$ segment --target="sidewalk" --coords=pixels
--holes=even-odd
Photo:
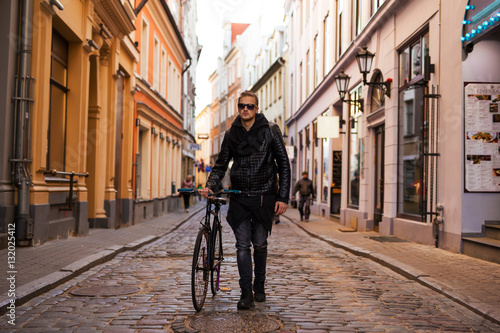
[[[89,235],[84,237],[71,237],[67,239],[54,240],[35,247],[16,247],[14,268],[8,269],[7,249],[0,250],[0,260],[2,269],[0,273],[0,315],[6,312],[10,299],[8,293],[11,288],[7,276],[15,276],[16,307],[95,266],[110,260],[121,252],[136,249],[161,237],[171,232],[205,206],[204,202],[197,202],[187,214],[183,209],[150,220],[136,225],[119,229],[90,229]]]
[[[290,206],[284,216],[293,222],[310,235],[327,242],[333,246],[341,248],[356,255],[368,258],[426,286],[435,290],[492,321],[500,324],[500,265],[440,249],[433,246],[419,244],[392,237],[382,237],[376,232],[342,232],[338,230],[344,226],[337,222],[312,215],[309,222],[300,222],[300,216],[298,211]]]
[[[342,232],[338,229],[344,226],[336,222],[312,215],[309,222],[299,222],[299,212],[290,206],[281,221],[289,220],[312,236],[357,255],[371,259],[401,274],[443,294],[490,320],[500,324],[500,265],[488,262],[428,246],[405,241],[392,237],[381,237],[377,232]],[[93,229],[88,236],[51,241],[38,247],[16,248],[15,277],[16,307],[28,300],[41,294],[95,266],[109,260],[122,251],[136,249],[174,230],[178,226],[204,207],[204,203],[197,203],[191,209],[190,214],[180,210],[140,224],[116,230],[108,229]],[[7,279],[7,250],[0,250],[0,256],[2,271],[0,278],[0,314],[5,313],[10,300],[7,293],[9,286]]]

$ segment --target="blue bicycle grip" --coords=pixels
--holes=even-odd
[[[239,190],[229,190],[225,189],[227,190],[223,190],[223,193],[227,193],[230,194],[228,193],[240,194],[243,192]]]
[[[194,191],[194,188],[180,188],[176,191],[181,192],[190,192]]]

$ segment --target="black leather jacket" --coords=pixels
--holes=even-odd
[[[247,132],[238,116],[232,124],[231,129],[226,132],[221,147],[220,153],[207,181],[207,187],[213,191],[217,190],[223,179],[231,159],[234,161],[230,171],[231,189],[246,191],[249,196],[269,194],[276,194],[276,200],[288,203],[289,199],[291,170],[288,156],[279,126],[273,123],[269,123],[263,114],[257,114],[255,122],[251,129]]]

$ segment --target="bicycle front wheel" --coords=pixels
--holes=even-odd
[[[208,288],[210,265],[208,247],[208,237],[209,233],[206,227],[199,230],[195,244],[192,265],[191,288],[193,305],[196,311],[200,311],[204,304]]]
[[[214,224],[214,229],[212,235],[212,245],[213,253],[211,263],[212,261],[211,278],[211,287],[212,293],[214,296],[219,289],[220,275],[221,264],[223,259],[222,238],[222,234],[220,222],[217,219]]]

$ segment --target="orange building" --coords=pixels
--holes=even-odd
[[[151,0],[146,3],[137,1],[136,13],[137,14],[135,40],[141,53],[137,69],[135,103],[135,124],[133,148],[134,156],[133,180],[134,196],[134,219],[135,223],[166,213],[177,208],[180,203],[176,191],[182,180],[182,140],[184,136],[182,108],[182,81],[183,71],[187,67],[190,56],[177,25],[180,20],[179,1]]]

